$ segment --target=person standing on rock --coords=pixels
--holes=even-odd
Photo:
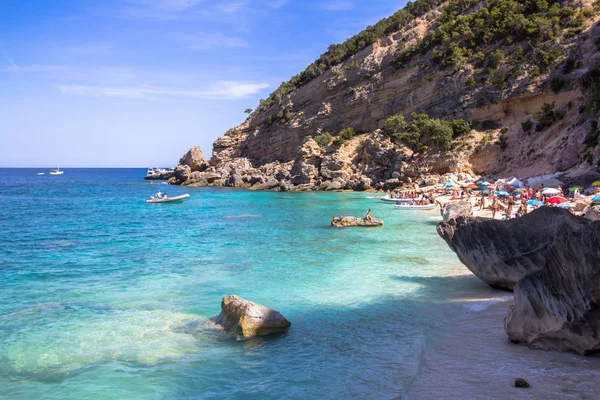
[[[365,220],[371,222],[372,220],[371,213],[371,209],[368,209],[365,215]]]

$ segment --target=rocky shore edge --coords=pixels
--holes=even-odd
[[[437,174],[422,175],[416,172],[404,173],[390,170],[402,168],[385,164],[375,168],[371,165],[362,169],[357,169],[355,162],[339,152],[323,155],[319,145],[313,140],[309,138],[300,149],[295,161],[285,162],[276,161],[256,166],[249,159],[241,157],[227,160],[206,160],[199,146],[194,146],[181,158],[172,177],[167,181],[171,184],[193,187],[222,187],[245,188],[252,190],[287,191],[336,191],[349,190],[353,191],[380,190],[392,190],[402,187],[414,189],[441,184],[446,180],[444,176]],[[378,159],[384,159],[383,155],[378,154],[375,148],[365,156],[373,164]],[[456,174],[456,179],[460,181],[472,181],[470,174]]]

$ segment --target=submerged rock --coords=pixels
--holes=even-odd
[[[278,312],[262,305],[246,300],[235,295],[227,296],[222,299],[220,315],[213,319],[215,323],[222,326],[226,332],[245,338],[257,336],[263,336],[285,331],[291,326],[290,322]]]
[[[568,235],[581,229],[588,224],[589,220],[572,215],[569,211],[558,208],[543,207],[520,218],[503,221],[471,217],[461,217],[437,224],[437,231],[468,269],[490,286],[507,290],[512,290],[519,280],[529,273],[537,271],[546,264],[546,254],[551,244],[561,235]]]
[[[369,220],[365,218],[360,218],[352,216],[345,216],[340,219],[336,218],[335,220],[332,220],[331,225],[335,227],[340,227],[361,226],[382,226],[384,221],[373,218]]]
[[[452,201],[447,203],[441,207],[440,212],[443,218],[444,222],[460,217],[469,217],[473,215],[473,207],[469,199],[462,201]]]
[[[600,349],[600,222],[596,221],[585,226],[581,229],[574,231],[565,230],[559,233],[556,239],[545,255],[545,262],[542,269],[521,279],[515,287],[514,304],[509,310],[504,322],[506,332],[512,341],[547,350],[572,351],[585,355]]]

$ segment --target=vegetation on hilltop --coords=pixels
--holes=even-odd
[[[300,73],[283,83],[265,100],[261,100],[257,111],[263,111],[276,104],[280,103],[285,96],[319,76],[332,67],[343,62],[384,36],[400,30],[428,12],[442,5],[441,14],[427,34],[415,44],[402,49],[396,58],[396,65],[401,68],[417,55],[433,52],[433,64],[446,68],[462,69],[468,64],[473,64],[477,78],[470,76],[465,83],[469,87],[475,86],[477,82],[490,83],[499,88],[505,88],[509,79],[523,74],[524,61],[532,61],[531,76],[535,76],[548,70],[562,55],[559,39],[572,37],[582,32],[588,19],[592,17],[600,6],[600,0],[596,1],[594,9],[582,8],[580,0],[452,0],[448,2],[441,0],[416,0],[387,18],[383,19],[340,44],[330,45],[327,51]],[[555,81],[552,88],[560,90],[561,82]],[[487,50],[491,45],[494,49],[490,54]]]
[[[534,66],[531,72],[534,76],[545,71],[559,59],[563,53],[559,43],[561,39],[575,36],[583,31],[587,19],[593,17],[595,10],[588,8],[578,8],[579,0],[484,0],[453,0],[443,7],[441,15],[437,18],[437,28],[431,30],[417,43],[402,50],[397,57],[396,64],[398,68],[404,67],[413,57],[432,51],[433,63],[444,68],[462,69],[468,64],[474,64],[477,74],[481,76],[488,75],[488,81],[498,88],[505,88],[508,78],[522,74],[524,61],[529,60]],[[491,53],[487,53],[485,48],[496,47]],[[467,85],[475,84],[476,80],[471,79]]]

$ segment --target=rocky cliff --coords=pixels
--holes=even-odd
[[[505,319],[505,329],[512,341],[527,344],[533,347],[551,350],[572,351],[585,355],[600,350],[600,308],[598,304],[600,300],[600,222],[595,221],[576,231],[563,231],[545,254],[546,262],[539,271],[526,276],[518,282],[515,288],[515,301]]]
[[[243,124],[228,131],[214,143],[210,167],[196,174],[181,175],[172,183],[244,187],[280,190],[325,190],[381,188],[387,180],[389,187],[409,183],[423,184],[428,179],[444,173],[499,174],[523,177],[558,171],[576,175],[595,169],[599,158],[597,112],[600,101],[600,78],[597,43],[599,35],[597,11],[592,0],[549,2],[547,7],[531,1],[518,2],[497,0],[450,2],[418,0],[405,12],[400,11],[387,19],[361,33],[338,47],[333,46],[305,71],[284,84],[257,108]],[[447,135],[443,123],[462,119],[470,124],[470,129],[453,131],[444,143],[438,134]],[[387,119],[401,114],[407,125],[386,124]],[[507,22],[509,29],[492,28]],[[434,122],[429,122],[412,113],[422,114]]]
[[[540,270],[546,263],[547,253],[552,244],[562,235],[581,230],[591,222],[585,218],[575,216],[563,209],[543,207],[522,217],[506,221],[487,219],[475,217],[460,217],[439,223],[437,228],[439,235],[443,238],[465,266],[478,277],[490,286],[512,291],[514,287],[525,275]]]

